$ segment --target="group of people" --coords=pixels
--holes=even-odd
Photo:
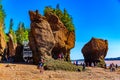
[[[84,71],[86,67],[86,64],[84,63],[79,64],[79,62],[78,61],[74,61],[73,64],[77,66],[82,66],[82,70]]]
[[[118,68],[118,67],[117,63],[116,65],[113,63],[111,63],[109,67],[110,71],[113,72]]]
[[[111,63],[109,67],[110,71],[113,72],[118,68],[118,65],[113,63]],[[78,66],[82,66],[82,69],[85,70],[86,66],[89,67],[89,66],[84,63],[80,63],[79,65],[78,61],[74,61],[73,64]],[[96,65],[93,63],[91,63],[91,67],[95,67]],[[104,68],[107,69],[107,65],[105,64]]]

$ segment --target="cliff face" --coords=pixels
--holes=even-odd
[[[90,66],[91,66],[91,63],[95,63],[93,64],[98,63],[99,63],[101,67],[104,67],[105,64],[104,59],[107,54],[108,48],[108,44],[107,40],[97,39],[98,38],[93,38],[86,44],[85,45],[82,49],[82,52],[85,59],[86,64]]]
[[[31,29],[29,37],[30,43],[29,43],[31,48],[33,52],[33,57],[35,62],[39,62],[37,61],[41,58],[40,57],[50,56],[51,58],[53,57],[54,59],[58,59],[58,55],[62,53],[64,56],[64,60],[69,61],[70,59],[70,49],[74,47],[75,37],[75,36],[74,32],[69,32],[64,25],[59,19],[57,16],[51,13],[46,14],[45,16],[41,16],[38,12],[39,11],[34,12],[30,11],[29,14],[30,14],[31,24]]]
[[[2,30],[1,23],[0,25],[0,54],[4,54],[3,53],[6,46],[5,36]]]

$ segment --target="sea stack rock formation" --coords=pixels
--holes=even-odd
[[[86,44],[85,45],[82,49],[82,51],[86,65],[89,66],[91,66],[92,63],[94,63],[94,65],[99,65],[100,67],[104,67],[105,64],[104,59],[107,54],[108,48],[108,42],[109,41],[100,39],[94,38],[93,38]]]
[[[66,61],[70,61],[70,48],[71,50],[74,46],[75,42],[75,35],[73,31],[71,31],[71,32],[67,30],[67,29],[64,25],[56,15],[52,13],[49,13],[45,14],[45,16],[50,25],[50,26],[52,30],[52,32],[54,36],[55,42],[55,46],[52,51],[52,57],[56,59],[59,54],[63,54],[64,56],[64,60]]]
[[[66,61],[70,61],[70,48],[71,50],[74,46],[75,42],[75,35],[74,31],[68,31],[66,27],[64,25],[60,20],[57,15],[56,15],[52,13],[48,13],[44,15],[46,16],[42,16],[37,12],[39,11],[34,12],[30,11],[29,14],[30,14],[31,26],[31,30],[29,36],[29,44],[31,49],[33,53],[33,61],[36,63],[38,63],[38,61],[41,57],[50,58],[58,59],[59,54],[62,54],[63,59]]]
[[[55,40],[51,29],[49,24],[46,20],[46,18],[40,15],[36,9],[36,12],[29,11],[30,18],[31,22],[31,30],[29,36],[29,44],[31,49],[33,53],[33,60],[35,64],[39,64],[38,63],[41,58],[41,57],[46,58],[50,58],[51,56],[51,52],[54,47],[55,43]]]

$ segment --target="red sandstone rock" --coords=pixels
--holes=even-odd
[[[90,67],[92,62],[95,63],[100,63],[101,66],[104,66],[105,62],[104,63],[104,59],[107,54],[108,48],[108,44],[107,40],[97,39],[98,38],[93,38],[86,44],[85,45],[82,49],[82,51],[86,64],[89,63]]]
[[[37,12],[39,11],[34,12],[30,11],[29,13],[30,15],[31,25],[31,29],[30,33],[29,38],[30,43],[29,44],[32,50],[33,54],[33,59],[35,63],[39,63],[38,62],[41,57],[48,57],[48,56],[52,58],[57,59],[59,54],[59,53],[63,53],[64,57],[64,60],[69,61],[70,59],[70,48],[71,50],[74,46],[75,42],[75,35],[74,31],[71,32],[67,30],[67,29],[57,16],[55,14],[49,13],[44,16],[42,16]]]
[[[30,11],[29,14],[30,14],[31,24],[31,29],[30,33],[29,38],[30,43],[29,44],[31,49],[33,53],[33,59],[34,63],[38,63],[41,57],[46,58],[50,58],[51,56],[51,52],[55,44],[55,42],[53,34],[49,24],[44,17],[40,15],[37,11],[35,12]]]
[[[50,25],[51,28],[55,39],[55,46],[53,50],[52,49],[52,53],[55,57],[59,55],[59,53],[63,53],[64,55],[64,59],[67,61],[71,60],[70,59],[70,48],[71,50],[74,46],[75,42],[75,36],[74,32],[72,32],[68,31],[66,27],[64,25],[56,15],[52,13],[47,13],[45,16]]]

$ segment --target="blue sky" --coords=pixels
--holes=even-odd
[[[29,10],[34,10],[38,9],[41,14],[43,14],[43,9],[44,11],[45,6],[50,6],[55,7],[58,3],[60,4],[60,8],[62,9],[66,8],[69,13],[73,18],[73,21],[76,29],[75,34],[76,32],[76,41],[75,46],[71,51],[71,59],[83,59],[83,56],[81,52],[82,47],[93,37],[105,39],[107,39],[109,44],[109,50],[107,56],[106,56],[107,58],[112,57],[120,57],[120,0],[68,0],[70,1],[66,0],[2,0],[3,7],[7,15],[5,20],[6,28],[7,26],[6,32],[8,32],[9,22],[12,17],[14,21],[14,29],[16,30],[17,27],[19,22],[24,22],[27,27],[31,26],[30,25],[30,21],[28,13]]]

